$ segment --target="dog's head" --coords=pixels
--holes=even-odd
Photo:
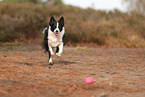
[[[57,37],[62,30],[63,30],[64,24],[64,20],[63,15],[57,22],[53,16],[50,18],[49,24],[51,31],[54,32],[54,33]]]

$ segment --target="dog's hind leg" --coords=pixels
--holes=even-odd
[[[56,53],[60,52],[59,51],[59,47],[56,47]]]
[[[63,50],[63,42],[58,48],[58,52],[56,54],[59,58],[62,54]]]

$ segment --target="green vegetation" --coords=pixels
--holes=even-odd
[[[24,43],[16,42],[9,42],[5,43],[1,43],[0,47],[1,46],[17,46],[24,45]]]
[[[5,0],[1,1],[4,2],[17,3],[26,3],[27,2],[40,4],[45,3],[49,3],[53,5],[63,4],[63,1],[61,0]]]
[[[133,12],[132,11],[129,15],[128,13],[123,13],[117,10],[111,11],[113,12],[99,11],[101,10],[96,11],[92,9],[83,9],[75,7],[65,5],[61,4],[53,5],[42,4],[28,3],[8,3],[4,2],[3,4],[1,1],[0,6],[0,41],[3,42],[35,42],[33,41],[40,43],[41,40],[43,36],[42,33],[43,29],[47,26],[48,26],[49,18],[53,15],[58,21],[59,17],[63,16],[65,17],[66,39],[65,37],[66,44],[82,43],[95,44],[102,46],[115,47],[145,47],[145,16],[141,14]]]
[[[78,47],[75,49],[80,50],[90,50],[90,48],[86,46],[80,46],[82,47]]]
[[[3,2],[27,2],[38,3],[42,3],[42,0],[3,0]]]

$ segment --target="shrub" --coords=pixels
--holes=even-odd
[[[30,41],[35,40],[40,41],[43,36],[42,33],[43,29],[48,25],[49,18],[53,15],[57,20],[62,16],[66,17],[65,18],[66,37],[65,38],[66,42],[75,43],[93,43],[99,45],[126,47],[143,47],[145,46],[144,41],[145,43],[145,22],[142,20],[145,20],[145,16],[140,14],[134,13],[123,13],[118,10],[110,11],[111,12],[102,11],[100,10],[96,11],[90,8],[86,9],[83,9],[66,5],[58,4],[54,6],[55,5],[45,5],[30,3],[0,3],[0,41]]]

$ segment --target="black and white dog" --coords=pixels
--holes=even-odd
[[[57,56],[61,56],[63,51],[64,39],[65,31],[64,24],[64,20],[63,16],[57,21],[55,20],[53,16],[50,18],[49,24],[50,25],[43,30],[44,38],[42,42],[42,45],[45,50],[49,53],[49,64],[52,65],[53,65],[52,58],[51,56],[54,55],[54,51],[53,51],[55,47],[56,52],[55,50]]]

